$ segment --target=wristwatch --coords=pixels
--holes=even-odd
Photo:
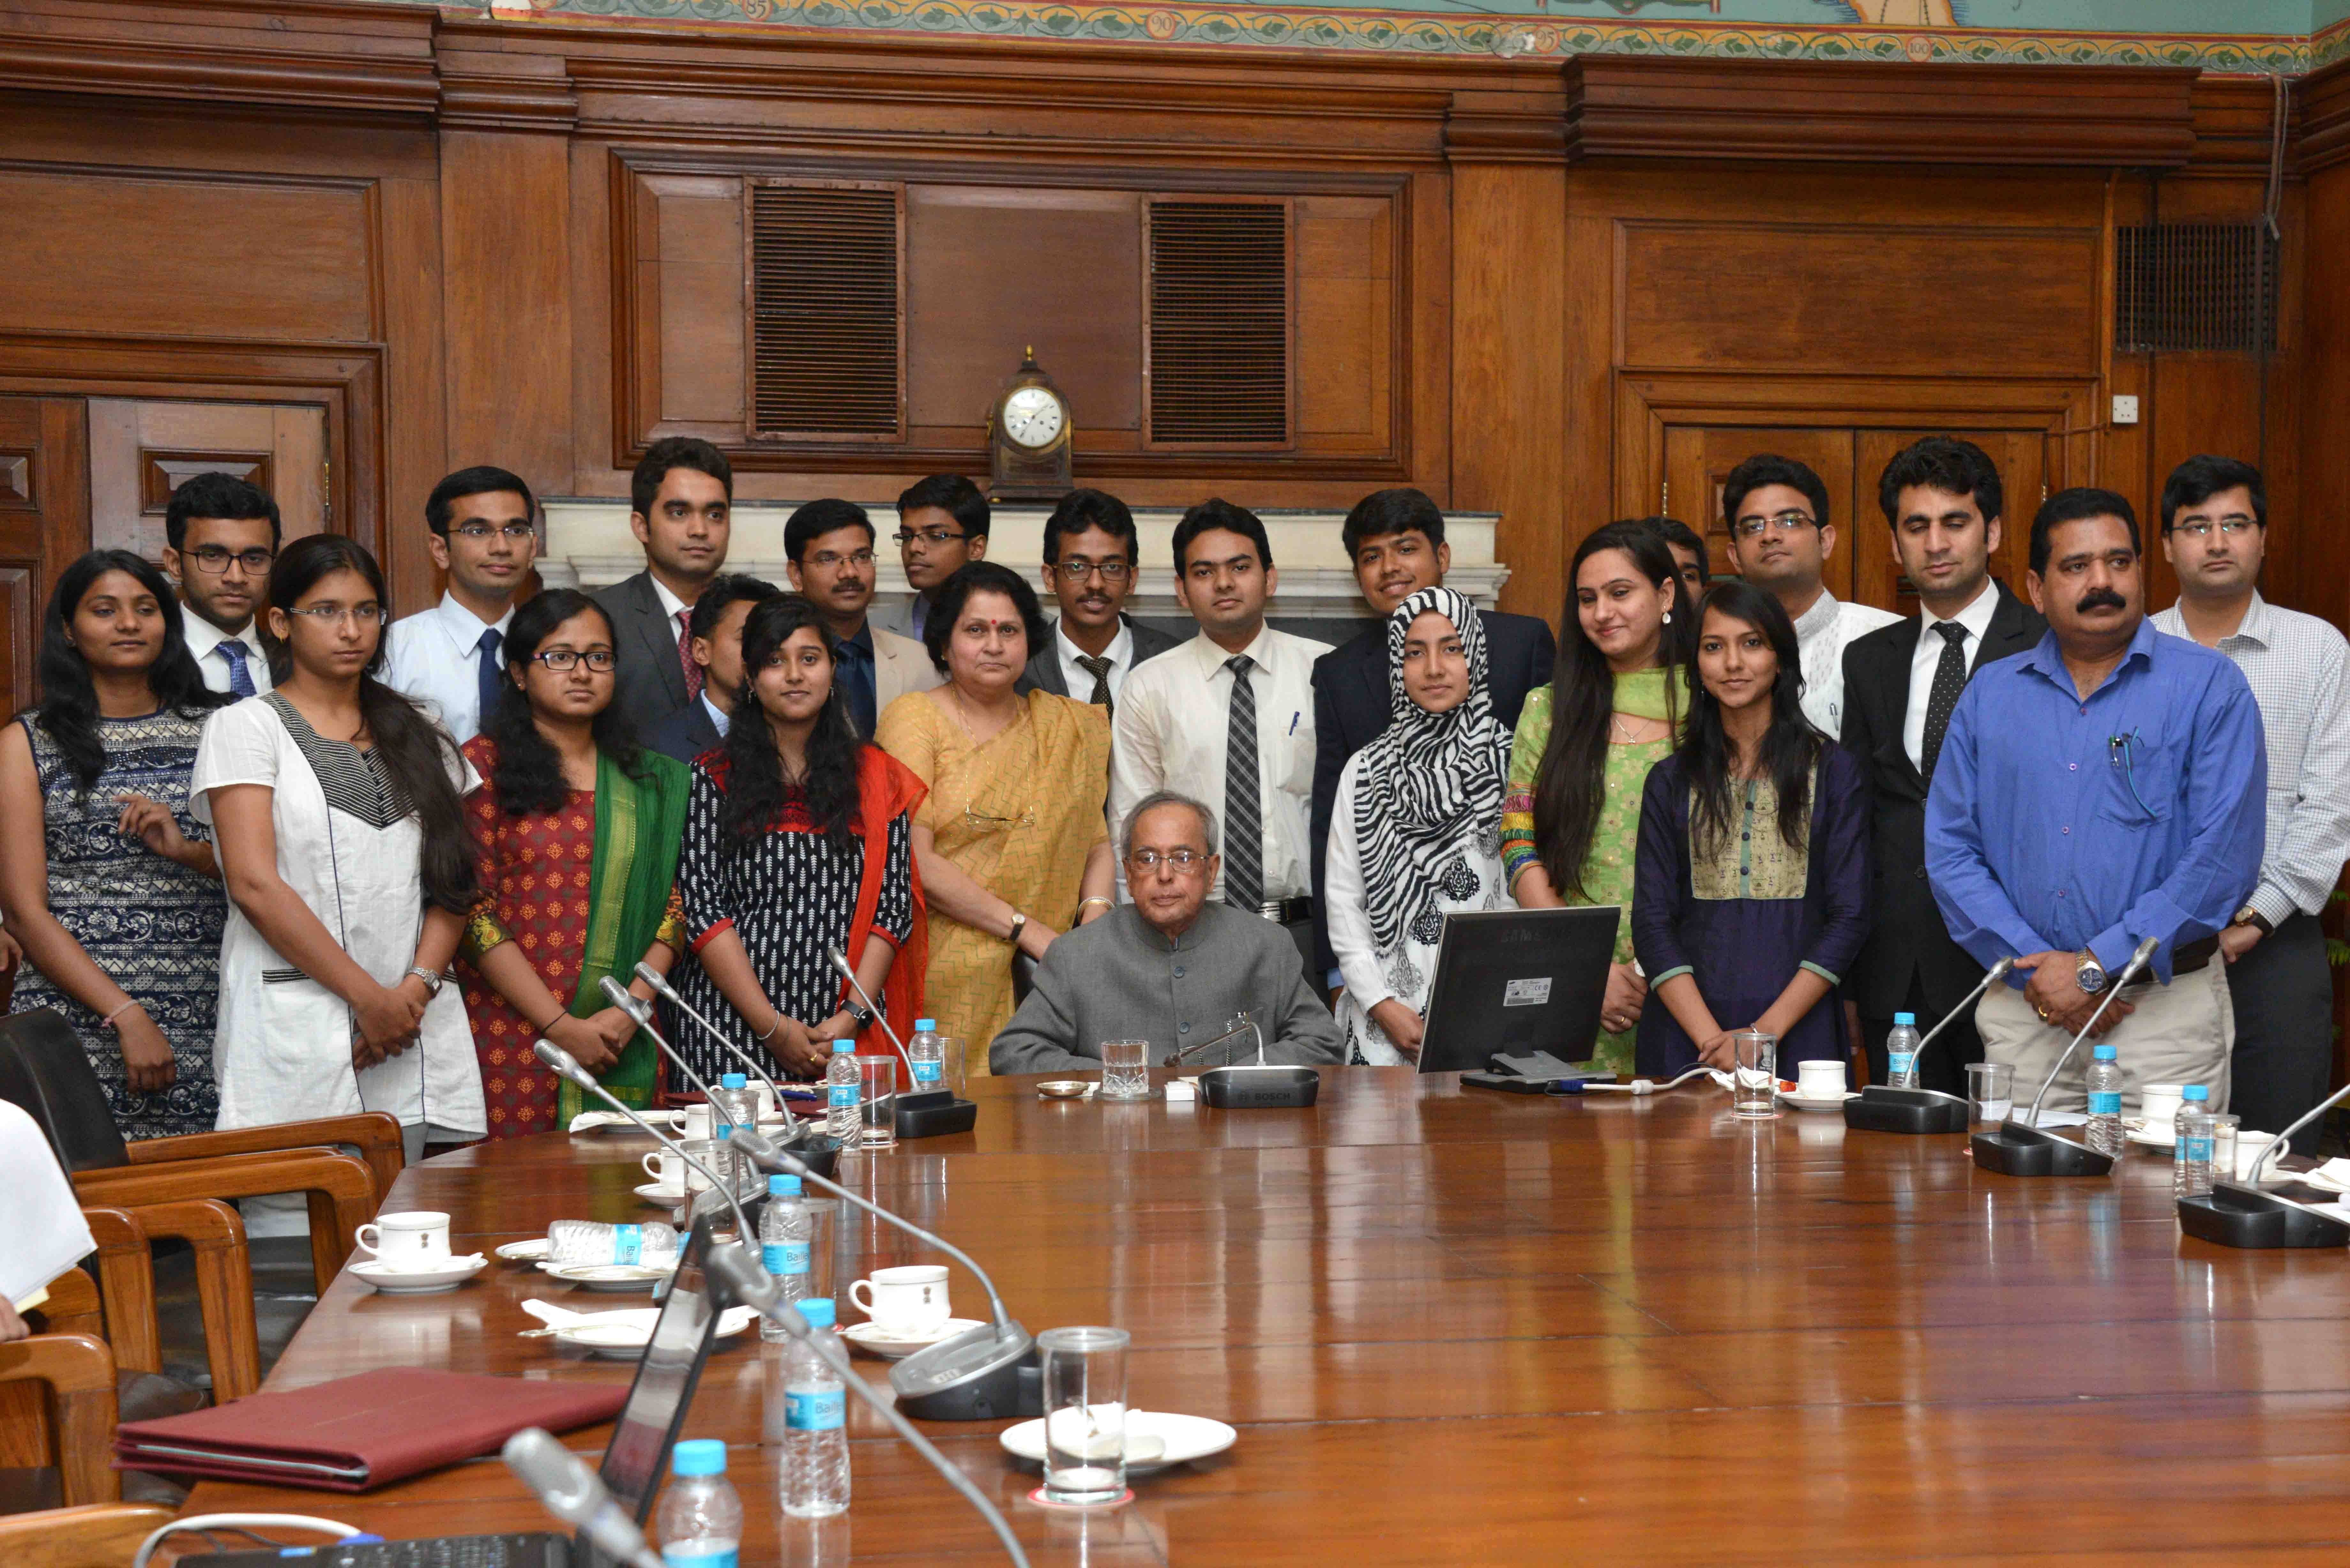
[[[2248,925],[2257,928],[2264,936],[2274,934],[2274,928],[2271,921],[2258,911],[2251,903],[2247,902],[2233,913],[2230,923],[2240,926]]]
[[[419,979],[426,987],[429,1000],[436,997],[445,980],[444,972],[429,970],[420,965],[411,968],[408,972],[408,976]]]
[[[871,1024],[876,1017],[875,1012],[859,1002],[851,1002],[845,1010],[847,1013],[860,1031]]]
[[[2103,992],[2107,982],[2106,973],[2092,951],[2085,947],[2078,956],[2076,973],[2076,984],[2086,994],[2095,995]]]

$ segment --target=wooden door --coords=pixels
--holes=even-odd
[[[1827,489],[1835,536],[1823,577],[1827,587],[1839,597],[1853,597],[1855,553],[1851,542],[1855,462],[1854,431],[1850,428],[1669,425],[1665,429],[1665,485],[1659,495],[1668,512],[1700,532],[1707,541],[1710,569],[1716,576],[1735,575],[1729,556],[1728,523],[1722,513],[1722,482],[1739,463],[1758,453],[1773,453],[1803,462],[1818,473]]]
[[[286,540],[322,531],[329,525],[326,418],[321,405],[182,401],[97,398],[89,400],[89,496],[92,539],[98,546],[130,549],[157,560],[165,545],[164,519],[170,495],[179,483],[201,472],[225,472],[253,483],[277,501]]]
[[[10,715],[34,701],[37,645],[43,611],[57,572],[88,547],[87,448],[83,404],[80,399],[0,395],[0,693]]]
[[[1855,431],[1855,524],[1853,541],[1856,579],[1854,597],[1908,616],[1919,613],[1918,594],[1902,573],[1877,494],[1877,481],[1887,464],[1904,447],[1928,434],[1944,434],[1972,441],[1989,454],[2000,472],[2004,496],[2002,547],[1991,562],[1991,576],[2023,596],[2031,521],[2043,498],[2044,473],[2043,430],[1861,430]]]

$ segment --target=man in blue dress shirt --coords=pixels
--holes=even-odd
[[[2263,846],[2266,761],[2260,713],[2245,678],[2225,656],[2157,630],[2146,620],[2139,530],[2127,500],[2106,490],[2069,489],[2044,502],[2033,524],[2027,589],[2050,627],[2038,647],[1979,670],[1952,711],[1926,811],[1927,873],[1950,935],[1984,966],[2014,955],[2017,971],[1981,1002],[1977,1021],[1988,1060],[2015,1064],[2019,1100],[2032,1094],[2142,940],[2158,941],[2147,979],[2123,991],[2098,1023],[2130,1076],[2126,1110],[2147,1083],[2208,1084],[2214,1108],[2225,1107],[2234,1023],[2216,939],[2257,881]],[[2080,1107],[2085,1051],[2070,1062],[2049,1103]]]

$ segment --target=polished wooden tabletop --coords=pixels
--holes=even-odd
[[[1097,1513],[1046,1512],[995,1439],[1004,1423],[931,1424],[927,1432],[1003,1509],[1039,1563],[1819,1563],[2187,1554],[2219,1563],[2342,1562],[2350,1535],[2350,1256],[2338,1251],[2232,1251],[2182,1238],[2173,1220],[2168,1159],[2134,1149],[2112,1178],[2021,1179],[1977,1170],[1962,1138],[1853,1133],[1831,1115],[1738,1122],[1721,1090],[1695,1085],[1650,1099],[1507,1096],[1392,1068],[1326,1072],[1318,1106],[1305,1112],[1040,1099],[1030,1078],[975,1082],[977,1130],[843,1160],[844,1183],[974,1252],[1028,1328],[1106,1322],[1132,1333],[1131,1403],[1229,1421],[1240,1435],[1228,1455],[1138,1481],[1133,1504]],[[749,1511],[743,1563],[1003,1561],[983,1524],[869,1412],[850,1402],[855,1505],[823,1529],[779,1518],[761,1411],[769,1345],[723,1341],[694,1402],[686,1435],[725,1438]],[[267,1382],[285,1389],[388,1365],[623,1381],[630,1370],[520,1338],[525,1296],[599,1308],[522,1267],[500,1264],[452,1295],[381,1297],[347,1273],[332,1285]],[[449,1210],[460,1251],[541,1233],[555,1218],[640,1219],[641,1136],[608,1132],[507,1141],[432,1159],[405,1172],[385,1207]],[[397,1537],[547,1526],[494,1458],[353,1497],[207,1482],[189,1508],[317,1511]],[[871,1267],[935,1258],[869,1220],[840,1227],[839,1288]],[[956,1311],[983,1316],[984,1293],[957,1267]],[[567,1437],[584,1453],[600,1449],[608,1427]],[[858,1364],[885,1391],[885,1363]]]

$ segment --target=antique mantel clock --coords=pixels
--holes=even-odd
[[[1019,369],[1004,382],[989,409],[987,419],[991,464],[991,498],[994,500],[1056,500],[1075,487],[1072,474],[1073,425],[1066,400],[1049,376],[1037,366],[1030,347]]]

